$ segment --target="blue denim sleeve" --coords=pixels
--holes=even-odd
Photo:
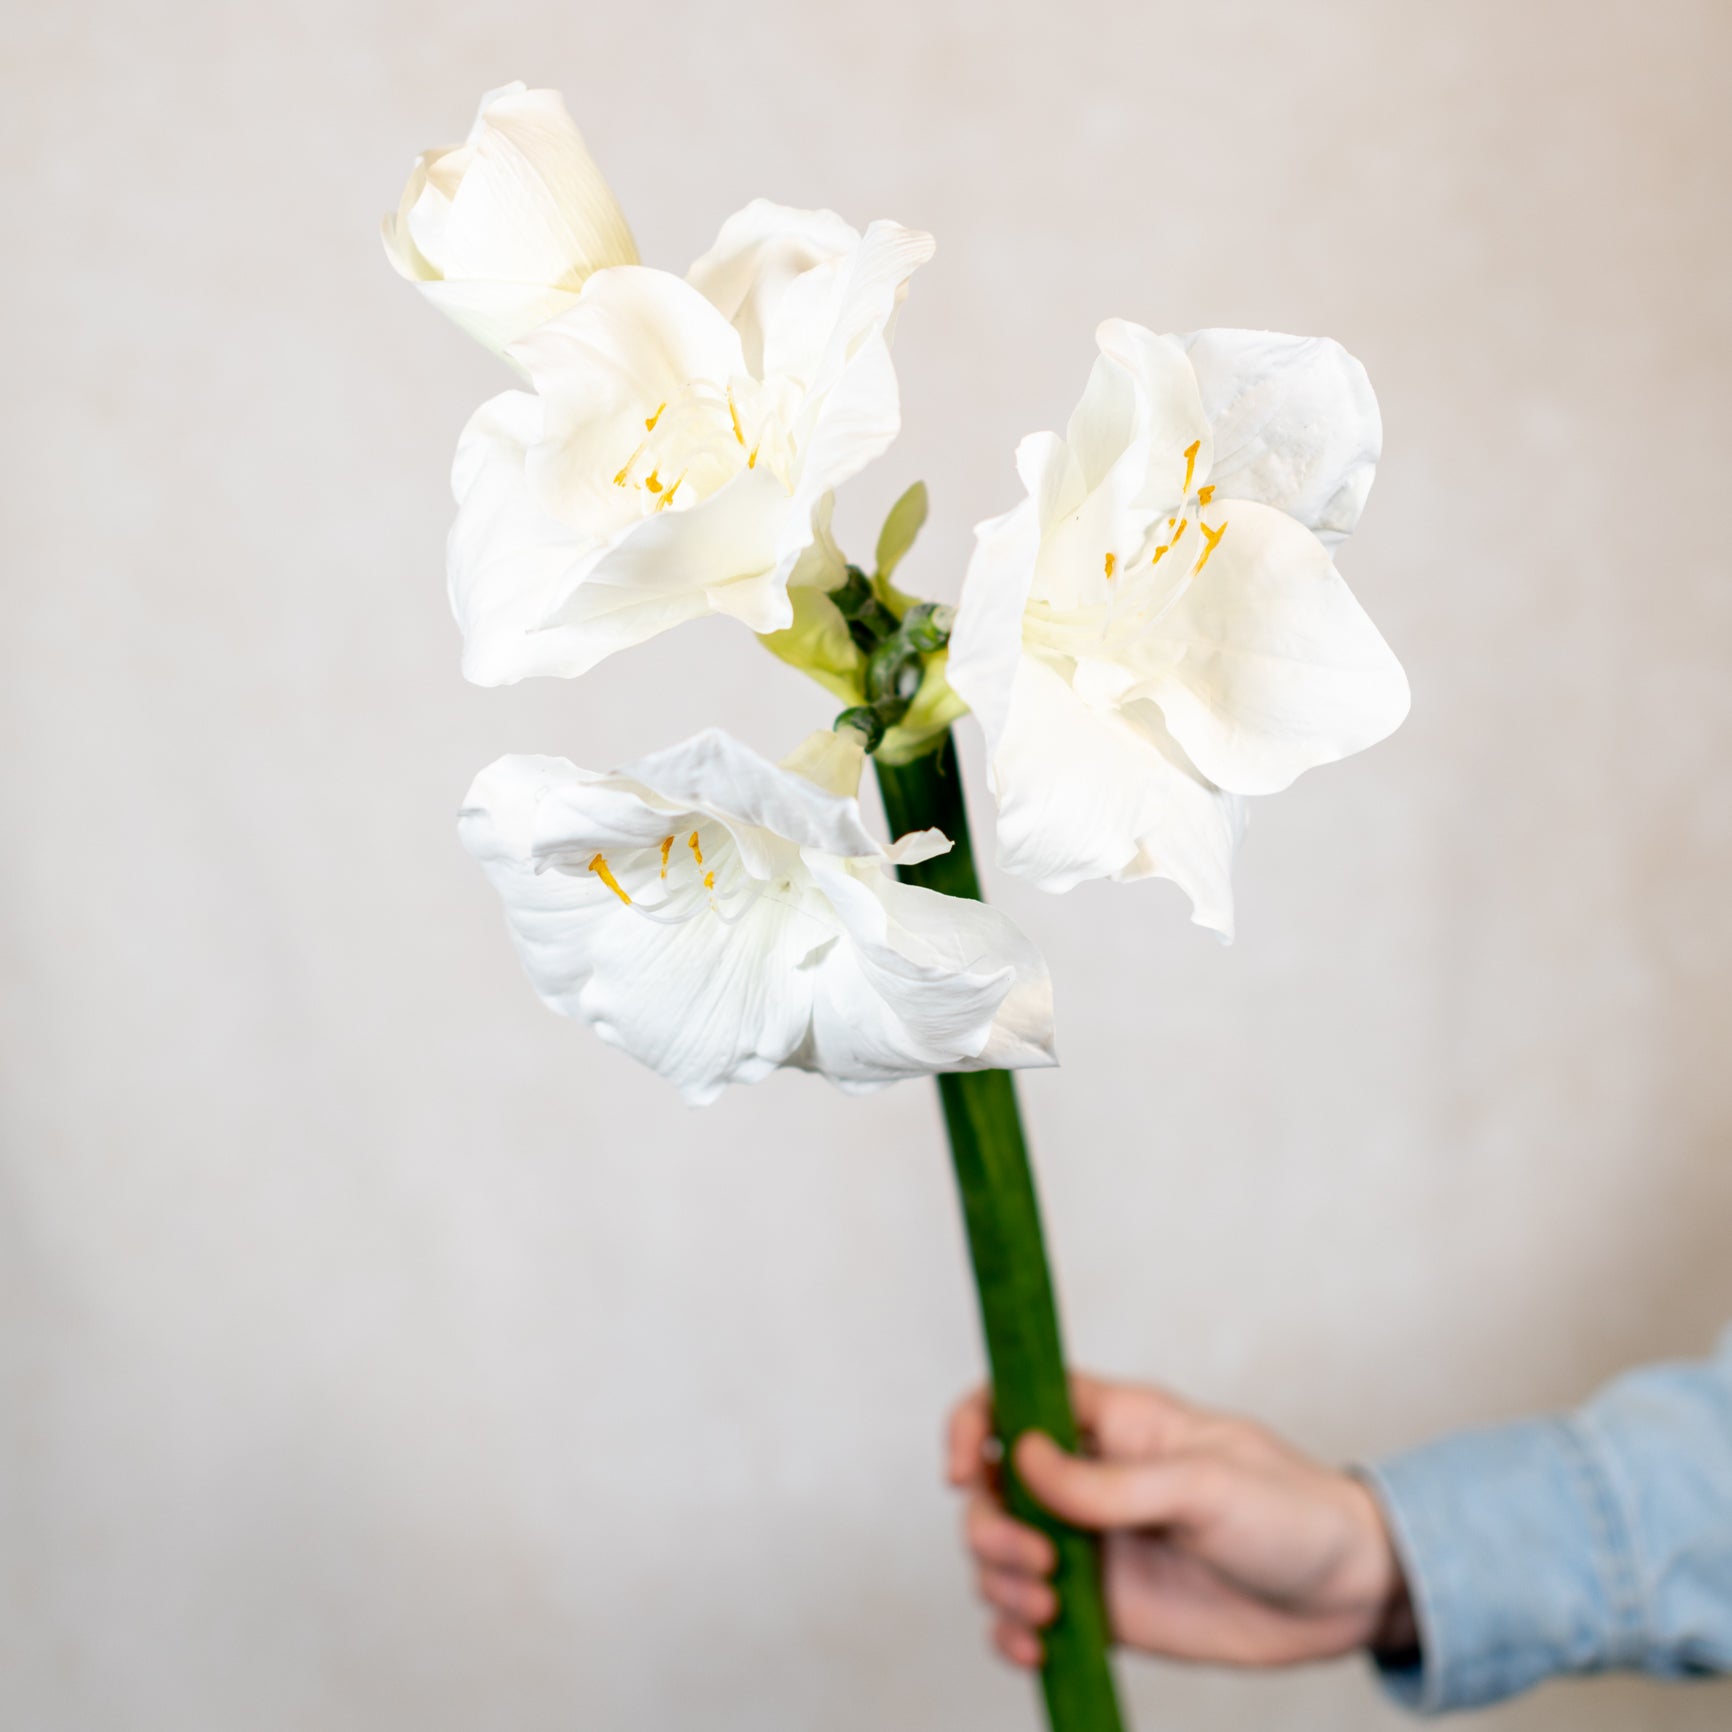
[[[1420,1634],[1420,1658],[1411,1666],[1379,1665],[1386,1687],[1406,1705],[1427,1713],[1483,1706],[1519,1692],[1550,1676],[1628,1667],[1671,1678],[1732,1671],[1732,1337],[1728,1332],[1717,1358],[1704,1364],[1657,1366],[1627,1374],[1573,1414],[1454,1436],[1368,1469],[1364,1476],[1382,1504],[1410,1590]]]

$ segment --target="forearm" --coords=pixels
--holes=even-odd
[[[1554,1675],[1630,1667],[1669,1677],[1732,1670],[1732,1361],[1724,1356],[1708,1365],[1655,1367],[1619,1380],[1577,1414],[1453,1437],[1382,1464],[1365,1474],[1384,1512],[1409,1588],[1419,1647],[1411,1663],[1380,1661],[1389,1688],[1406,1703],[1428,1713],[1485,1705]]]

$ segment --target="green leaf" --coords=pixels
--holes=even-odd
[[[928,515],[929,507],[928,494],[924,482],[917,481],[907,489],[891,508],[879,536],[876,549],[876,578],[881,585],[887,583],[896,568],[912,546]]]

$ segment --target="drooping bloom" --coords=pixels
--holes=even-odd
[[[584,282],[596,269],[637,263],[638,255],[623,214],[556,91],[528,89],[519,81],[487,93],[465,143],[422,154],[408,180],[397,213],[383,220],[384,247],[394,267],[472,336],[497,353],[573,304]]]
[[[1007,514],[980,526],[951,643],[950,680],[982,720],[999,805],[999,863],[1053,891],[1093,878],[1169,877],[1190,895],[1196,922],[1232,936],[1231,862],[1243,824],[1244,797],[1282,790],[1306,768],[1349,755],[1387,736],[1405,717],[1410,695],[1403,670],[1334,568],[1330,552],[1356,525],[1381,447],[1381,419],[1362,366],[1333,341],[1227,329],[1169,337],[1114,319],[1098,329],[1099,357],[1065,435],[1034,434],[1020,444],[1016,465],[1029,497]]]
[[[508,392],[481,407],[461,437],[452,478],[460,509],[449,547],[450,598],[464,637],[464,674],[488,686],[540,674],[577,676],[611,653],[691,618],[725,612],[764,634],[791,625],[788,578],[814,539],[814,518],[830,491],[890,445],[901,423],[888,337],[910,275],[933,251],[930,236],[878,221],[862,236],[829,212],[800,212],[758,201],[732,217],[686,278],[639,266],[595,273],[570,309],[511,348],[536,393]]]
[[[890,867],[933,857],[951,846],[937,831],[916,832],[886,849],[864,827],[855,795],[864,754],[843,735],[817,734],[779,767],[715,729],[619,771],[595,775],[554,757],[505,756],[477,777],[460,814],[460,835],[500,892],[518,951],[540,997],[667,1077],[695,1104],[713,1099],[729,1081],[754,1082],[781,1065],[819,1072],[854,1092],[920,1073],[1052,1064],[1051,984],[1039,953],[1005,916],[981,904],[898,883]]]

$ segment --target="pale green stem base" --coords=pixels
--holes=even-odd
[[[1038,1429],[1073,1451],[1079,1439],[1069,1396],[1058,1318],[1044,1246],[1040,1214],[1012,1077],[1004,1070],[940,1075],[937,1079],[957,1176],[990,1362],[997,1429],[1006,1452],[1002,1482],[1012,1513],[1049,1535],[1058,1552],[1059,1619],[1046,1630],[1042,1685],[1053,1732],[1123,1732],[1108,1655],[1109,1636],[1094,1538],[1061,1522],[1033,1502],[1009,1468],[1009,1449],[1024,1432]],[[939,828],[955,844],[949,854],[899,871],[904,880],[952,895],[980,899],[954,742],[947,731],[940,750],[904,766],[876,765],[892,837],[927,828]]]

